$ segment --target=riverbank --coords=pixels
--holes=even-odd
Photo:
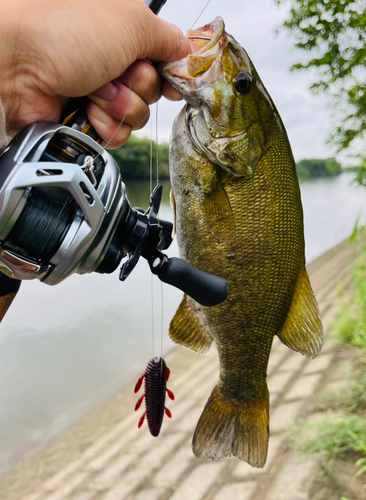
[[[265,469],[257,470],[233,458],[211,463],[197,460],[191,452],[190,443],[196,423],[208,396],[218,377],[218,365],[216,351],[205,358],[180,347],[165,358],[172,372],[169,386],[176,394],[176,402],[169,404],[173,416],[172,420],[165,419],[161,434],[158,438],[152,438],[145,427],[137,429],[138,416],[133,410],[136,400],[132,384],[76,425],[56,438],[46,447],[0,478],[0,498],[8,500],[120,500],[124,499],[145,500],[216,500],[220,499],[291,500],[308,497],[304,495],[315,478],[319,465],[315,458],[301,457],[288,447],[286,432],[306,408],[307,398],[322,387],[337,357],[337,350],[326,337],[321,355],[315,360],[309,360],[289,350],[276,339],[270,358],[268,383],[271,396],[271,433],[269,457]],[[333,317],[336,298],[336,282],[347,280],[347,267],[352,255],[346,240],[307,266],[311,281],[321,309],[326,332]]]

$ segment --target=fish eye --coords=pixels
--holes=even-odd
[[[252,80],[250,76],[246,73],[242,72],[244,73],[240,73],[235,77],[234,82],[234,84],[236,89],[240,94],[244,95],[248,94],[251,90],[251,84]]]

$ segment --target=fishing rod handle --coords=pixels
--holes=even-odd
[[[158,15],[161,9],[166,2],[166,0],[144,0],[144,2],[150,9],[154,14]]]

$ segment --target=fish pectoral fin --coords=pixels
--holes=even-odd
[[[171,189],[170,192],[170,202],[173,212],[173,225],[172,238],[174,238],[176,234],[176,208],[175,197],[173,189]]]
[[[235,234],[235,221],[231,205],[225,190],[220,179],[218,179],[215,189],[208,193],[204,193],[201,199],[201,204],[202,210],[205,216],[206,222],[211,231],[218,237],[222,236],[224,237],[230,234]]]
[[[291,306],[285,322],[278,336],[282,343],[291,349],[300,353],[310,358],[316,357],[321,348],[323,337],[323,328],[320,313],[308,276],[307,272],[304,266],[300,273]]]
[[[197,458],[215,460],[233,455],[255,467],[262,468],[266,462],[269,434],[269,395],[267,390],[263,397],[256,401],[243,402],[224,396],[216,385],[207,402],[196,428],[193,439],[193,452]]]
[[[213,340],[207,331],[205,327],[199,320],[196,303],[185,294],[178,309],[169,326],[169,336],[176,343],[202,354],[207,354],[213,349]]]

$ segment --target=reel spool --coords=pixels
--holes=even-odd
[[[161,252],[171,244],[172,223],[157,219],[163,186],[157,185],[150,197],[150,206],[146,212],[141,209],[131,207],[119,168],[113,157],[96,141],[84,132],[86,126],[73,119],[73,127],[54,123],[40,122],[26,127],[14,138],[0,158],[0,270],[8,277],[19,280],[36,278],[49,285],[58,284],[73,273],[83,274],[95,271],[101,273],[111,273],[117,268],[123,257],[129,255],[129,259],[123,264],[120,276],[121,281],[126,280],[141,256],[148,260],[151,271],[163,281],[179,288],[203,305],[210,306],[218,304],[227,298],[228,286],[226,280],[197,270],[179,258],[169,258]],[[8,283],[5,288],[10,290]]]

